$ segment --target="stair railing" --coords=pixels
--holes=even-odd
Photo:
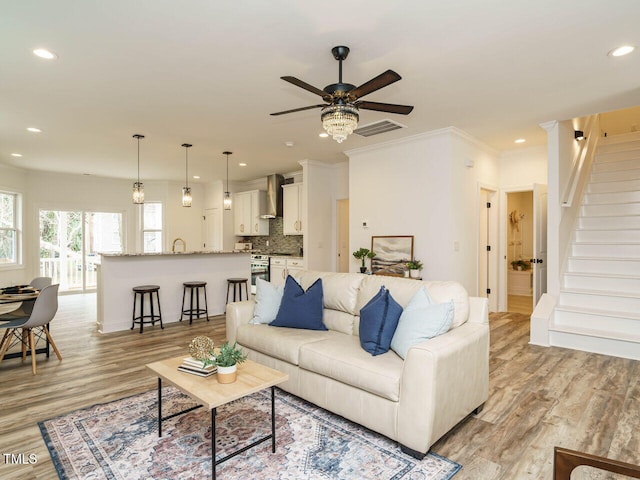
[[[588,466],[614,473],[640,479],[640,466],[589,454],[575,451],[556,446],[554,449],[554,471],[553,480],[571,480],[571,472],[576,468],[580,466]]]

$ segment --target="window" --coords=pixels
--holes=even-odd
[[[15,265],[19,263],[20,259],[20,239],[21,233],[19,229],[20,224],[19,205],[20,198],[18,194],[7,192],[0,192],[0,266],[5,265]]]
[[[147,202],[142,205],[143,209],[142,221],[143,243],[143,253],[158,253],[162,252],[162,204],[158,202]]]

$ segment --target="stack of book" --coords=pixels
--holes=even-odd
[[[182,364],[178,366],[178,370],[183,372],[201,376],[207,377],[217,372],[217,367],[214,365],[210,365],[204,366],[204,362],[189,356],[189,357],[184,358]]]

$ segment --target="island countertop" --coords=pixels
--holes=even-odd
[[[176,252],[164,252],[142,253],[107,253],[99,253],[99,255],[106,257],[130,257],[153,256],[168,256],[191,255],[199,254],[200,255],[209,255],[232,254],[247,254],[251,252],[240,250],[232,250],[228,251],[198,251]]]
[[[97,313],[98,328],[102,333],[129,330],[132,323],[133,287],[144,285],[158,285],[163,324],[178,322],[181,316],[183,295],[183,283],[191,281],[203,281],[207,283],[206,288],[209,316],[224,314],[226,306],[227,278],[246,278],[249,285],[251,281],[250,252],[216,251],[194,251],[184,253],[175,252],[148,254],[102,254],[101,262],[97,263],[98,284],[97,289],[98,298]],[[145,330],[161,328],[157,322],[155,326],[145,326]],[[197,322],[206,322],[204,317]]]

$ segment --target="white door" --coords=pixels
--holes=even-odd
[[[478,253],[478,274],[477,291],[476,295],[480,297],[488,297],[488,266],[489,252],[486,247],[490,245],[488,232],[489,222],[489,210],[488,206],[489,198],[489,192],[485,189],[480,189],[479,220]]]
[[[222,220],[221,213],[219,208],[213,208],[209,209],[205,209],[205,238],[204,249],[216,251],[222,250]]]
[[[547,290],[547,185],[541,184],[534,184],[533,195],[534,237],[533,241],[534,263],[532,264],[533,274],[533,306],[534,308],[540,298]]]

